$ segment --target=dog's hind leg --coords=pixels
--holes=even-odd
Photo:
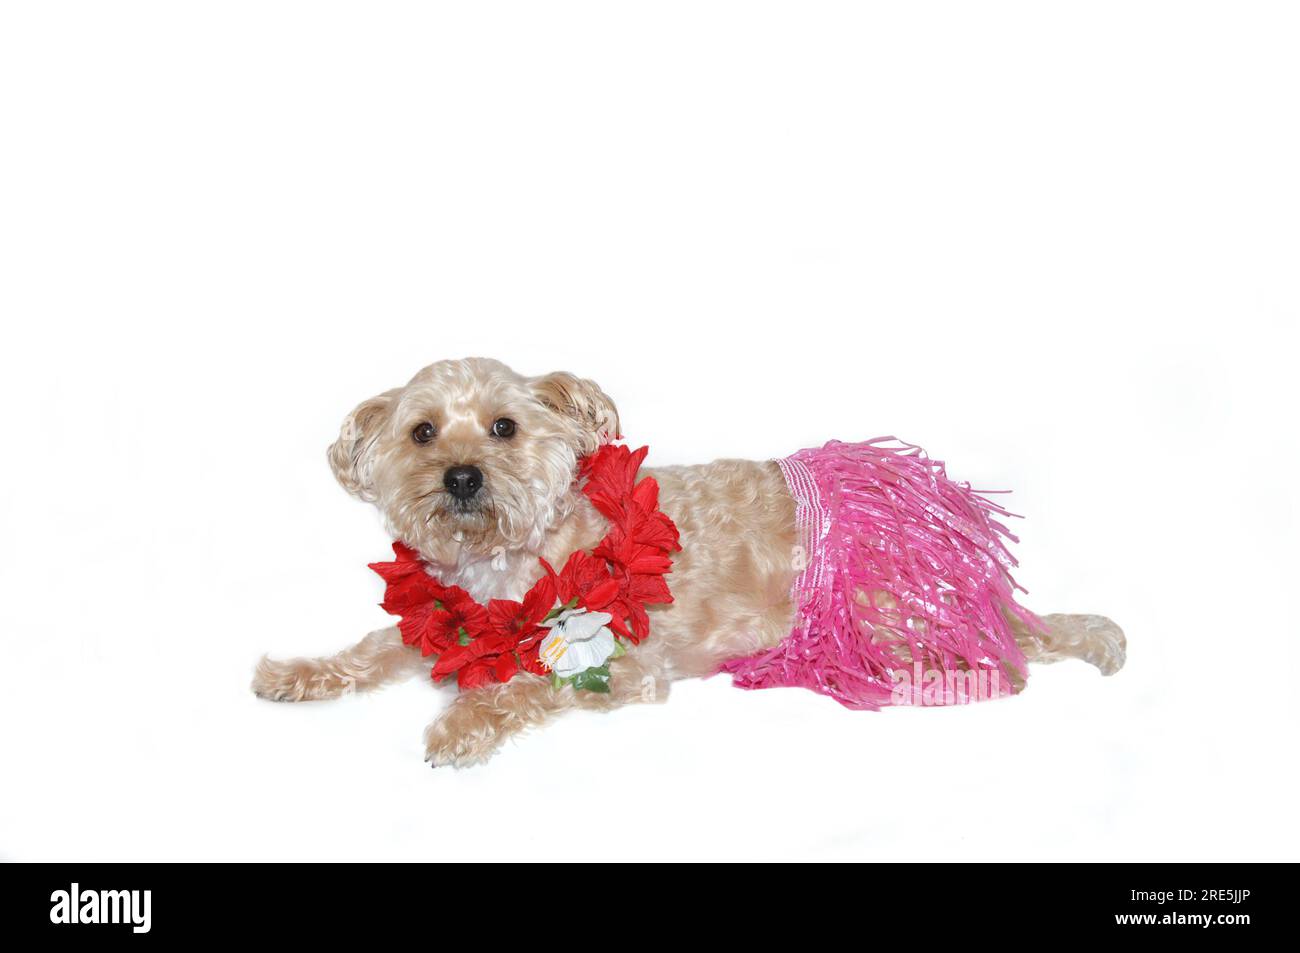
[[[1101,615],[1073,614],[1053,614],[1041,617],[1047,630],[1046,634],[1031,630],[1018,619],[1010,619],[1015,636],[1028,661],[1047,663],[1067,658],[1077,658],[1096,666],[1103,675],[1112,675],[1123,667],[1126,657],[1126,641],[1123,631],[1111,620]]]
[[[403,644],[398,628],[390,627],[370,633],[356,645],[329,657],[274,660],[264,656],[256,667],[251,689],[260,697],[276,701],[301,701],[327,699],[375,688],[387,682],[419,672],[424,667],[418,651]]]

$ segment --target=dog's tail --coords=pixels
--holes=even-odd
[[[1041,617],[1046,632],[1034,631],[1017,620],[1011,623],[1017,640],[1028,661],[1047,663],[1069,658],[1076,658],[1092,664],[1105,676],[1113,675],[1122,668],[1126,660],[1126,638],[1120,627],[1107,617],[1087,614],[1053,614]]]

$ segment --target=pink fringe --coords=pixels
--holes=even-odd
[[[977,695],[949,691],[930,691],[922,703],[919,682],[940,683],[947,673],[978,673],[1004,694],[1011,692],[1012,671],[1026,677],[1025,661],[1004,612],[1041,632],[1042,622],[1014,601],[1011,568],[1017,564],[1002,540],[1016,540],[997,519],[1012,515],[946,474],[943,462],[930,459],[920,448],[886,437],[859,444],[832,442],[779,461],[797,503],[797,517],[807,561],[794,586],[797,625],[775,648],[722,665],[737,686],[748,689],[798,685],[830,696],[850,708],[875,710],[887,704],[942,704],[972,700]],[[858,594],[876,594],[870,604]]]

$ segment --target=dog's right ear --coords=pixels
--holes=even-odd
[[[341,426],[339,438],[328,449],[328,458],[331,468],[339,483],[350,493],[372,503],[375,499],[373,483],[373,451],[378,437],[393,407],[398,388],[363,402],[346,417]]]

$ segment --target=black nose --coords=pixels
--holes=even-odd
[[[444,485],[454,498],[461,500],[466,500],[474,496],[482,486],[483,480],[482,472],[475,466],[460,465],[448,469],[444,476]]]

